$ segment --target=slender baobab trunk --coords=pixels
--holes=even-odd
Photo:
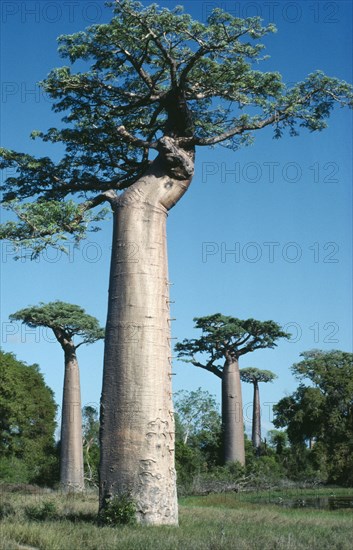
[[[225,463],[237,461],[245,466],[245,449],[244,436],[243,415],[242,396],[238,360],[232,357],[226,359],[223,371],[222,380],[222,417],[224,444],[224,457]]]
[[[255,449],[258,450],[261,445],[261,415],[260,408],[259,387],[258,382],[256,379],[253,383],[254,387],[253,406],[252,429],[252,442]]]
[[[64,349],[65,355],[65,368],[62,409],[61,436],[60,480],[62,488],[66,491],[82,491],[84,487],[83,451],[82,434],[82,421],[79,368],[75,348],[73,345],[66,345]]]
[[[167,212],[184,193],[191,180],[171,179],[157,162],[153,173],[148,174],[127,190],[113,206],[114,214],[114,228],[105,347],[103,385],[101,403],[101,421],[100,508],[104,507],[109,498],[128,493],[137,504],[137,521],[148,524],[177,524],[178,516],[174,459],[174,419],[172,402],[169,291],[166,239],[166,222]]]

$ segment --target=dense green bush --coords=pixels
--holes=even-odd
[[[274,407],[274,426],[286,429],[291,447],[282,456],[288,476],[292,479],[316,478],[325,481],[353,486],[353,480],[353,354],[337,350],[326,351],[318,350],[310,350],[301,354],[302,360],[291,367],[293,373],[300,383],[296,391],[292,394],[281,399]]]
[[[18,483],[33,483],[45,485],[52,485],[57,481],[58,467],[58,459],[54,439],[56,406],[52,390],[46,385],[43,376],[40,372],[38,365],[29,365],[17,360],[13,354],[0,351],[0,481]]]
[[[136,504],[128,493],[122,493],[106,501],[104,508],[100,511],[98,519],[100,524],[109,526],[128,525],[136,523]]]

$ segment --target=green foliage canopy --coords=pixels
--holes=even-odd
[[[221,443],[221,418],[215,398],[208,392],[199,388],[194,391],[182,390],[176,393],[174,398],[176,429],[176,435],[175,456],[179,487],[191,482],[193,476],[211,468],[220,461],[222,448]]]
[[[240,19],[218,8],[214,10],[205,23],[195,21],[179,7],[170,10],[153,4],[145,7],[131,0],[120,0],[112,3],[113,17],[109,23],[92,25],[84,31],[59,37],[59,53],[71,64],[53,69],[41,84],[47,95],[52,98],[54,111],[63,114],[62,126],[45,131],[35,130],[31,136],[52,143],[62,143],[66,151],[57,164],[48,157],[37,158],[27,154],[0,148],[0,168],[11,168],[17,174],[7,178],[3,187],[4,200],[20,219],[19,226],[13,222],[5,223],[0,236],[16,241],[33,242],[35,255],[48,243],[58,247],[71,233],[79,240],[106,213],[100,212],[94,217],[87,212],[131,185],[150,169],[156,152],[166,159],[164,137],[172,137],[176,145],[185,149],[222,143],[233,150],[252,141],[254,132],[268,126],[273,126],[275,137],[280,137],[286,129],[294,136],[301,127],[313,131],[322,130],[335,104],[352,107],[353,99],[352,86],[318,71],[292,87],[284,85],[278,72],[261,72],[253,67],[265,59],[260,39],[275,31],[274,25],[262,26],[259,17]],[[65,207],[60,201],[75,193],[84,201],[80,206],[70,201]],[[21,206],[15,201],[37,197],[37,205]],[[45,211],[50,208],[53,214],[52,219],[45,218]],[[76,62],[80,63],[77,73],[72,67]]]
[[[197,445],[201,447],[214,442],[214,438],[218,437],[221,426],[221,419],[217,404],[214,397],[208,392],[199,388],[194,391],[181,390],[175,394],[174,404],[177,417],[178,417],[181,437],[185,444],[188,442],[192,445]]]
[[[268,383],[266,382],[271,382],[277,378],[277,375],[272,372],[268,370],[262,370],[252,367],[248,367],[246,368],[240,369],[240,377],[242,381],[250,383],[263,382]]]
[[[231,354],[237,360],[240,356],[258,349],[273,348],[277,345],[276,341],[280,338],[289,338],[289,334],[281,330],[281,327],[273,321],[260,321],[253,319],[243,320],[229,316],[225,316],[218,313],[206,317],[194,318],[196,328],[202,329],[202,336],[197,339],[185,339],[181,342],[176,344],[175,349],[180,357],[185,361],[190,362],[195,366],[203,368],[215,374],[219,377],[222,377],[223,365],[218,362],[224,360],[227,354]],[[201,364],[196,357],[197,354],[205,354],[208,358],[207,363]]]
[[[85,405],[82,410],[82,426],[83,444],[84,462],[85,478],[89,483],[98,484],[99,453],[99,423],[98,412],[96,408],[90,405]]]
[[[45,484],[55,481],[52,477],[57,461],[54,443],[54,433],[56,426],[55,417],[57,408],[52,390],[46,385],[37,365],[28,365],[16,359],[14,355],[0,350],[0,477],[2,481]]]
[[[293,365],[291,370],[301,382],[296,392],[290,396],[283,398],[274,408],[276,417],[275,421],[278,427],[288,426],[288,434],[291,441],[314,437],[338,441],[347,435],[347,428],[352,423],[353,407],[353,354],[336,350],[331,351],[311,350],[301,354],[303,360]],[[306,378],[313,384],[309,387],[303,383]]]
[[[275,449],[277,455],[281,455],[288,444],[288,436],[286,432],[287,431],[275,430],[277,429],[272,429],[267,432],[267,437],[268,443],[270,447]]]
[[[353,354],[337,350],[328,351],[312,350],[301,354],[303,360],[292,366],[292,371],[300,381],[299,387],[293,394],[282,399],[274,407],[274,423],[276,427],[286,428],[290,442],[295,446],[303,445],[307,439],[315,439],[315,444],[313,450],[319,449],[325,461],[330,480],[353,484]],[[312,385],[305,385],[303,380],[308,380]]]
[[[83,344],[93,343],[100,339],[104,338],[104,329],[100,327],[98,321],[95,317],[88,315],[82,307],[60,301],[46,303],[42,303],[38,306],[31,306],[18,311],[10,316],[10,320],[20,320],[24,323],[33,328],[40,326],[45,326],[51,328],[59,341],[64,337],[70,341],[75,335],[82,340],[75,347],[76,349]]]

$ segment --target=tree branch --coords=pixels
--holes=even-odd
[[[241,339],[237,341],[235,345],[238,346],[239,346],[245,343],[251,336],[251,334],[248,334],[246,337],[241,340]]]
[[[121,47],[120,46],[120,51],[125,55],[127,60],[129,61],[143,81],[152,92],[154,87],[153,82],[149,74],[145,72],[143,68],[142,67],[133,56],[129,51]]]
[[[194,366],[201,368],[210,372],[214,374],[220,378],[222,378],[222,373],[221,369],[214,365],[213,366],[213,361],[208,362],[206,365],[204,365],[193,359],[191,361]]]
[[[206,45],[202,44],[195,54],[191,57],[186,65],[182,71],[180,75],[179,83],[181,88],[184,86],[186,79],[187,76],[190,71],[197,61],[199,59],[208,51]]]
[[[113,206],[117,203],[118,199],[118,197],[116,193],[111,189],[110,189],[91,199],[83,203],[80,207],[83,213],[88,210],[93,208],[104,202],[108,202]]]
[[[127,131],[124,126],[118,126],[117,131],[122,138],[128,143],[129,143],[138,147],[157,149],[158,143],[156,142],[149,142],[145,140],[140,139],[134,136]]]
[[[137,19],[141,26],[147,33],[145,39],[151,37],[153,41],[160,51],[162,55],[168,64],[170,68],[171,81],[174,88],[177,86],[177,80],[176,61],[171,57],[169,53],[163,45],[159,38],[146,22],[144,19],[139,16],[137,12],[129,10],[124,4],[120,4],[120,9],[124,11],[134,19]],[[152,79],[151,82],[152,85]]]
[[[265,119],[261,121],[254,124],[238,126],[220,134],[220,135],[208,138],[198,138],[194,137],[188,138],[181,138],[177,141],[182,145],[186,145],[207,146],[216,144],[226,140],[230,138],[243,133],[247,131],[252,131],[261,129],[280,120],[284,120],[285,116],[279,116],[278,111],[276,113]]]
[[[181,73],[179,82],[181,87],[185,84],[186,78],[188,74],[199,59],[206,54],[215,51],[221,52],[222,48],[220,44],[216,44],[210,45],[205,42],[200,40],[195,37],[190,33],[187,33],[191,39],[195,40],[201,47],[192,55],[184,68]],[[242,36],[248,33],[250,29],[249,28],[242,32],[232,37],[227,31],[226,27],[223,23],[222,25],[228,41],[227,45],[231,44],[237,40]]]
[[[156,80],[157,79],[151,80],[153,88],[145,95],[140,95],[136,93],[129,92],[120,88],[113,89],[113,94],[116,90],[118,95],[126,96],[129,100],[128,105],[124,105],[114,106],[114,111],[118,113],[120,112],[125,113],[125,112],[129,113],[133,109],[150,105],[160,100],[163,95],[163,92],[157,93],[155,92]],[[99,87],[106,91],[107,93],[112,94],[112,87],[109,85],[107,85],[103,82],[99,81],[98,83]],[[112,106],[100,97],[96,100],[101,104],[107,106],[108,108],[112,108]],[[88,94],[86,97],[90,100],[93,98]],[[137,101],[130,101],[134,99]],[[116,99],[120,99],[119,97]]]
[[[256,340],[255,338],[254,342],[249,344],[243,348],[239,350],[238,351],[238,355],[240,356],[250,352],[256,351],[254,350],[258,349],[262,349],[272,347],[267,344],[260,341],[258,345],[255,344]]]
[[[183,146],[187,145],[204,146],[214,145],[237,135],[239,135],[247,131],[252,131],[261,129],[271,124],[285,120],[291,116],[294,116],[290,109],[295,105],[301,105],[307,101],[317,93],[321,91],[320,89],[315,89],[296,102],[288,104],[285,108],[275,110],[274,114],[260,121],[250,124],[246,124],[236,127],[231,128],[227,131],[217,136],[207,138],[187,137],[177,139],[178,143]]]

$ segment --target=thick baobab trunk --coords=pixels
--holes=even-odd
[[[243,415],[242,396],[238,360],[232,357],[226,360],[223,371],[222,378],[222,417],[224,444],[224,457],[225,463],[238,461],[240,464],[245,465],[245,449],[244,436]]]
[[[74,345],[67,345],[64,350],[65,352],[65,368],[62,409],[61,436],[60,479],[62,489],[66,491],[82,491],[84,488],[83,445],[82,440],[82,419],[79,368]]]
[[[255,449],[258,450],[261,445],[261,417],[260,406],[259,389],[259,385],[256,379],[253,383],[254,387],[253,406],[252,429],[252,442]]]
[[[192,170],[188,175],[190,179],[170,178],[157,161],[154,173],[148,174],[121,195],[114,206],[114,228],[107,325],[106,330],[103,384],[101,403],[101,418],[100,509],[104,508],[112,497],[124,494],[129,494],[136,504],[138,522],[148,524],[178,524],[178,516],[174,459],[174,421],[172,400],[170,315],[169,308],[169,285],[167,265],[166,230],[167,211],[176,203],[185,191],[191,180]]]

